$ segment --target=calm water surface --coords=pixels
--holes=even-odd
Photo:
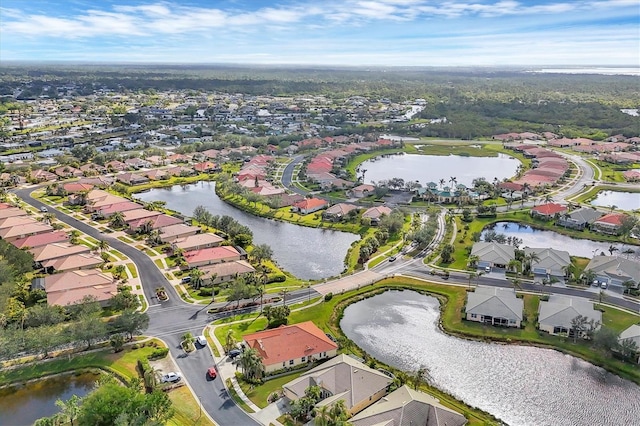
[[[529,247],[544,248],[548,247],[566,251],[571,255],[581,257],[590,258],[603,252],[607,255],[611,255],[608,249],[612,246],[618,249],[612,254],[628,256],[622,253],[628,249],[634,250],[634,254],[629,254],[630,258],[638,258],[640,255],[640,246],[627,245],[620,243],[613,243],[598,242],[585,239],[578,239],[563,235],[552,231],[535,229],[529,226],[511,222],[498,222],[490,227],[497,232],[508,236],[514,236],[524,241],[519,248]],[[483,237],[489,227],[482,231],[482,237]]]
[[[0,390],[0,425],[22,426],[31,425],[39,418],[51,416],[61,410],[54,404],[57,399],[68,400],[73,394],[82,397],[90,392],[99,376],[89,373],[85,373],[78,375],[65,375],[41,380],[17,387],[7,388]]]
[[[252,230],[255,242],[259,244],[268,244],[273,250],[274,258],[285,270],[302,279],[320,279],[338,275],[344,270],[344,260],[350,245],[360,237],[356,234],[305,227],[255,216],[240,210],[223,202],[214,192],[215,182],[201,182],[182,186],[178,185],[169,188],[153,189],[148,192],[136,194],[136,197],[145,202],[158,201],[165,201],[167,208],[177,211],[187,216],[192,216],[194,210],[198,205],[202,205],[215,215],[228,215]]]
[[[395,178],[401,178],[407,181],[419,181],[424,187],[427,182],[439,183],[440,179],[445,179],[450,187],[449,177],[456,177],[457,183],[471,187],[473,179],[483,177],[491,183],[496,177],[500,180],[514,176],[520,162],[512,157],[501,154],[497,157],[471,157],[451,155],[447,156],[441,156],[409,154],[379,157],[366,161],[360,166],[360,170],[366,170],[365,178],[368,183]]]
[[[340,325],[347,336],[368,353],[383,362],[409,372],[416,371],[422,364],[429,368],[436,386],[471,405],[484,410],[513,426],[616,426],[640,424],[640,387],[629,381],[624,380],[580,359],[549,349],[512,345],[503,345],[464,340],[446,335],[438,329],[439,307],[437,299],[411,291],[389,291],[349,306],[346,310]]]
[[[625,192],[617,191],[600,191],[597,195],[595,199],[591,201],[591,204],[597,206],[615,206],[619,209],[630,211],[640,209],[640,193]]]

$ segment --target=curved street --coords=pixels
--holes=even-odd
[[[219,425],[246,425],[259,424],[255,419],[237,406],[229,396],[222,380],[207,381],[205,370],[216,362],[209,350],[199,349],[187,356],[180,347],[181,336],[188,331],[198,336],[206,325],[226,314],[208,314],[207,310],[213,306],[221,306],[225,304],[194,305],[183,301],[163,274],[147,255],[133,247],[96,229],[89,225],[47,205],[58,220],[96,239],[107,241],[110,246],[126,255],[135,263],[149,307],[148,312],[150,319],[147,335],[163,339],[169,347],[171,354],[193,392],[211,418]],[[439,225],[437,235],[429,247],[414,258],[404,259],[400,256],[396,262],[383,262],[368,270],[325,283],[315,284],[312,289],[295,290],[289,294],[287,302],[293,304],[331,291],[335,293],[366,285],[388,276],[399,275],[409,276],[446,284],[469,285],[469,274],[461,272],[451,272],[448,280],[430,274],[430,269],[423,262],[424,257],[438,246],[444,235],[444,217],[441,213],[438,221]],[[593,170],[584,160],[567,155],[579,167],[580,173],[571,183],[555,192],[555,197],[563,199],[577,194],[593,182]],[[596,294],[585,290],[560,287],[542,287],[538,285],[524,283],[520,286],[526,291],[562,294],[591,299],[597,298]],[[292,185],[293,171],[296,165],[304,161],[305,155],[297,155],[283,170],[282,183],[290,190],[305,196],[306,192]],[[608,294],[605,302],[636,312],[640,311],[640,303]],[[509,281],[487,276],[474,278],[471,284],[478,284],[503,287],[513,287]],[[27,203],[38,208],[46,205],[30,196],[35,187],[14,190],[15,194]],[[164,286],[170,299],[161,303],[156,297],[155,288]]]

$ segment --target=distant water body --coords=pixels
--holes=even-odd
[[[640,68],[622,67],[619,68],[615,67],[595,67],[591,68],[548,68],[530,71],[536,73],[577,74],[589,74],[612,75],[624,75],[640,77]]]

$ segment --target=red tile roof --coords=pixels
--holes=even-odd
[[[41,234],[33,235],[18,239],[10,243],[16,247],[20,249],[25,248],[33,248],[55,243],[68,241],[69,237],[64,231],[56,231]]]
[[[540,205],[532,208],[532,210],[542,215],[551,216],[555,215],[556,213],[560,213],[566,211],[567,207],[559,204],[553,203],[546,204]]]
[[[265,366],[276,364],[310,355],[326,352],[337,349],[337,345],[327,337],[325,333],[310,321],[301,323],[277,328],[246,335],[244,339],[250,347],[256,349],[259,353]]]
[[[64,190],[68,193],[75,193],[85,191],[90,191],[95,186],[90,184],[76,183],[67,183],[63,185]]]
[[[210,260],[217,260],[237,257],[241,254],[232,246],[220,246],[218,247],[212,247],[198,250],[190,251],[184,253],[184,257],[187,263],[195,263]]]
[[[626,216],[626,214],[622,213],[609,213],[596,220],[595,223],[605,223],[618,226],[622,225],[622,221]]]
[[[328,205],[328,202],[322,199],[316,198],[309,198],[311,199],[306,199],[297,203],[294,204],[295,207],[302,210],[307,210],[318,207]]]

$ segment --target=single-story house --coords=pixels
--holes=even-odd
[[[344,203],[338,203],[326,209],[323,213],[323,217],[330,220],[334,221],[338,221],[346,216],[352,211],[357,210],[358,207],[352,204]]]
[[[308,198],[294,204],[291,208],[291,212],[298,212],[303,215],[309,214],[320,210],[325,208],[329,205],[328,201],[322,199],[316,198]]]
[[[517,298],[515,292],[511,289],[493,287],[477,286],[474,292],[468,292],[465,311],[467,320],[471,321],[480,322],[484,324],[505,326],[520,328],[523,317],[523,299]]]
[[[203,266],[199,268],[203,273],[203,281],[205,285],[217,284],[231,281],[240,276],[250,273],[255,272],[255,268],[245,260],[238,260],[236,261],[226,262]]]
[[[193,167],[194,170],[200,173],[211,173],[216,172],[220,170],[220,167],[215,163],[208,161],[204,161],[206,162],[202,162],[194,164]]]
[[[494,267],[506,268],[510,261],[515,259],[515,247],[509,245],[501,244],[491,241],[493,242],[476,242],[472,247],[471,256],[478,256],[478,266],[482,268],[489,266],[490,267]]]
[[[618,235],[624,219],[628,216],[623,213],[619,213],[611,212],[613,213],[606,214],[592,223],[591,229],[597,232],[612,235]]]
[[[321,390],[321,400],[317,406],[331,405],[339,400],[344,400],[346,407],[352,415],[359,412],[378,401],[387,394],[393,379],[379,371],[371,368],[359,361],[345,354],[340,354],[334,358],[310,370],[306,373],[284,385],[283,390],[284,395],[292,401],[296,401],[305,396],[305,390],[311,386],[319,386]]]
[[[54,271],[58,272],[63,271],[81,269],[91,269],[99,267],[104,262],[100,256],[88,253],[80,253],[41,262],[42,266],[48,271]]]
[[[556,222],[557,225],[569,228],[581,230],[590,227],[591,224],[603,216],[603,213],[593,208],[581,208],[570,213],[562,215]]]
[[[567,207],[556,203],[548,203],[531,208],[531,216],[544,219],[552,219],[556,217],[560,217],[568,211]]]
[[[75,182],[70,182],[72,183],[67,183],[63,184],[63,188],[66,193],[69,194],[74,194],[82,192],[87,192],[93,189],[94,185],[90,184]]]
[[[391,214],[392,209],[386,206],[375,206],[377,207],[372,207],[368,209],[362,214],[362,218],[366,218],[370,219],[372,225],[378,224],[383,216],[387,216]]]
[[[82,245],[76,245],[65,242],[60,243],[55,243],[29,249],[28,251],[32,254],[36,263],[42,263],[52,259],[56,259],[76,254],[85,253],[90,253],[89,247]]]
[[[20,249],[34,248],[54,243],[64,242],[68,241],[69,237],[66,232],[62,231],[55,231],[36,235],[29,236],[19,239],[12,241],[11,244]]]
[[[538,328],[542,331],[555,335],[572,335],[571,325],[571,321],[580,315],[588,319],[598,323],[602,323],[602,312],[594,309],[593,303],[583,299],[563,296],[551,294],[548,301],[540,301],[538,313]]]
[[[184,223],[178,223],[176,224],[167,226],[160,228],[160,238],[162,242],[167,243],[171,243],[179,239],[186,237],[195,235],[201,232],[201,228],[200,227],[188,225]]]
[[[625,340],[629,339],[634,342],[635,342],[637,350],[636,354],[638,358],[638,363],[640,363],[640,324],[635,324],[622,331],[619,337],[619,341],[620,343]]]
[[[375,186],[368,184],[363,184],[355,187],[349,190],[348,192],[351,197],[358,198],[362,198],[366,197],[370,194],[375,190]]]
[[[116,181],[129,185],[139,185],[144,184],[149,182],[149,178],[145,176],[140,174],[130,173],[124,173],[116,175]]]
[[[532,261],[531,270],[534,275],[544,275],[558,277],[566,277],[566,267],[572,263],[568,252],[551,248],[535,248],[525,247],[524,250],[525,256],[535,253],[539,259]]]
[[[35,235],[51,232],[53,229],[50,225],[39,222],[34,221],[20,225],[0,229],[0,238],[8,242],[12,242],[16,240]]]
[[[130,210],[123,213],[124,222],[128,224],[132,222],[136,222],[141,219],[148,219],[162,214],[161,212],[155,211],[147,210],[143,208],[141,208],[134,210]]]
[[[331,358],[337,354],[338,345],[327,337],[325,333],[310,321],[302,323],[280,327],[246,335],[243,338],[246,346],[257,350],[267,373],[286,368],[291,368],[301,364],[305,364],[311,360]]]
[[[0,212],[0,219],[3,219],[11,217],[16,217],[27,216],[27,212],[24,210],[17,207],[8,207],[10,208],[1,209]]]
[[[180,249],[186,252],[201,249],[219,246],[224,240],[222,237],[212,233],[202,233],[194,235],[179,238],[171,242],[172,250]]]
[[[13,227],[27,225],[35,223],[41,223],[37,221],[37,220],[30,216],[12,216],[4,218],[0,218],[0,229],[12,228]],[[10,209],[5,209],[1,211],[9,210]]]
[[[183,256],[189,268],[191,268],[225,262],[229,262],[239,260],[246,258],[246,254],[242,253],[232,246],[219,246],[184,252]]]
[[[64,306],[80,302],[86,296],[94,296],[102,306],[108,305],[110,299],[117,294],[117,284],[111,275],[102,272],[96,269],[89,270],[80,270],[64,272],[59,274],[50,275],[45,278],[45,290],[47,294],[47,303],[50,305],[57,305]]]
[[[120,161],[116,160],[113,160],[105,164],[105,166],[109,171],[114,172],[119,172],[124,171],[128,169],[128,166],[124,163]]]
[[[149,180],[153,180],[155,181],[167,179],[171,176],[166,172],[166,171],[158,169],[153,169],[144,173],[144,174]]]
[[[56,181],[59,177],[53,173],[50,172],[45,170],[38,169],[31,172],[30,179],[34,181],[41,182],[49,182]]]
[[[461,414],[442,405],[439,400],[430,395],[411,389],[408,385],[404,385],[348,420],[354,426],[410,426],[414,425],[439,426],[463,426],[467,424],[467,419]]]
[[[139,204],[131,201],[126,200],[118,202],[111,204],[106,205],[94,206],[92,210],[93,210],[92,217],[97,218],[101,218],[108,219],[117,212],[123,213],[134,210],[138,210],[144,208]]]
[[[634,287],[638,288],[640,281],[640,261],[626,258],[619,256],[594,256],[584,270],[594,272],[597,280],[601,283],[605,283],[609,286],[616,286],[621,287],[624,282],[630,281],[634,283]]]
[[[164,214],[160,214],[155,216],[144,218],[127,222],[130,231],[135,232],[146,228],[146,231],[153,229],[161,229],[165,227],[172,226],[178,224],[182,224],[183,220],[179,218],[172,216]]]

